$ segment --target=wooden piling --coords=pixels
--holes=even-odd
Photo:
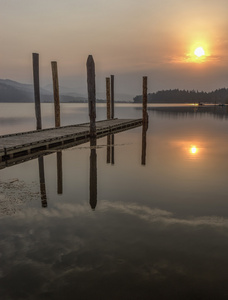
[[[111,119],[114,119],[114,75],[109,76],[111,77]]]
[[[41,115],[40,96],[40,92],[39,73],[39,55],[38,53],[34,53],[32,54],[33,60],[33,72],[34,90],[35,105],[36,123],[36,129],[38,130],[42,129]]]
[[[90,134],[92,137],[96,136],[96,122],[95,124],[96,116],[96,98],[95,79],[95,64],[92,55],[89,55],[87,61],[87,78],[88,98],[89,109],[90,125]]]
[[[147,124],[148,122],[147,107],[147,76],[144,76],[143,79],[143,124]]]
[[[107,77],[106,80],[106,92],[107,108],[107,119],[109,120],[111,117],[111,104],[110,100],[111,102],[110,87],[110,78]]]
[[[51,63],[52,71],[53,87],[54,101],[55,119],[55,127],[60,127],[60,107],[59,90],[59,85],[58,76],[57,63],[56,61],[52,61]]]
[[[141,163],[142,165],[146,165],[146,135],[148,127],[148,122],[147,105],[147,76],[144,76],[143,79],[143,114],[142,135],[142,148]]]
[[[108,76],[106,79],[106,91],[107,107],[107,119],[110,120],[111,118],[111,102],[110,85],[110,79]],[[107,163],[110,163],[111,153],[111,137],[109,134],[107,137]]]

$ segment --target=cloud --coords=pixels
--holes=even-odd
[[[197,217],[191,216],[184,218],[178,217],[174,214],[166,210],[162,210],[158,208],[151,208],[147,206],[143,205],[139,205],[135,203],[128,203],[118,202],[112,203],[105,200],[100,200],[96,211],[100,214],[112,213],[116,212],[137,218],[146,222],[150,224],[158,224],[170,226],[175,225],[183,226],[182,225],[194,227],[200,226],[204,226],[216,228],[228,228],[228,218],[217,216],[203,216]],[[91,212],[89,204],[60,203],[57,203],[55,208],[51,208],[41,209],[41,213],[37,215],[37,210],[32,208],[27,209],[18,211],[17,218],[30,218],[39,219],[52,218],[67,219],[74,218],[77,216],[83,217],[85,214],[88,218],[92,219],[96,218],[96,212]]]
[[[143,206],[136,204],[111,203],[106,201],[102,205],[102,209],[107,210],[115,210],[119,212],[134,216],[149,223],[162,223],[166,225],[182,225],[195,226],[199,226],[220,227],[224,227],[228,228],[228,218],[218,217],[220,216],[207,216],[195,217],[181,218],[175,217],[173,213],[165,210],[156,209],[152,209],[146,206]]]

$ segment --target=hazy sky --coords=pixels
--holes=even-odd
[[[119,92],[134,95],[141,93],[141,77],[147,75],[149,83],[149,92],[171,88],[209,90],[228,86],[228,0],[193,0],[189,1],[177,0],[45,0],[0,0],[0,39],[1,43],[0,60],[0,79],[7,78],[25,83],[32,83],[32,52],[40,53],[40,79],[43,86],[52,82],[50,62],[55,59],[58,63],[60,85],[74,87],[77,92],[86,92],[86,61],[89,54],[93,55],[96,64],[97,86],[98,92],[105,90],[105,77],[114,74],[116,79],[115,89]],[[194,49],[201,45],[205,51],[204,59],[196,59]]]

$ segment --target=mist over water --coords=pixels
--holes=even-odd
[[[99,138],[95,144],[89,142],[57,153],[53,152],[40,159],[36,159],[0,170],[0,255],[1,259],[0,276],[0,299],[172,299],[226,299],[228,232],[228,207],[227,198],[228,162],[227,158],[228,140],[228,123],[225,106],[219,112],[183,110],[179,107],[162,109],[151,105],[148,110],[149,125],[144,142],[141,127],[115,134],[114,145],[107,143],[107,137]],[[0,104],[0,114],[1,134],[17,132],[35,129],[34,108],[32,104]],[[83,104],[64,104],[61,108],[62,125],[88,122],[88,107]],[[139,105],[116,105],[116,118],[140,118],[142,113]],[[51,104],[42,104],[43,128],[54,126],[54,109]],[[97,106],[97,120],[105,119],[106,109],[102,104]],[[144,152],[144,164],[141,163]]]

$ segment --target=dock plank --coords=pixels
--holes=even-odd
[[[41,130],[24,132],[20,133],[4,135],[0,136],[0,161],[11,159],[15,157],[21,156],[47,149],[56,147],[63,144],[68,143],[74,142],[78,140],[89,138],[90,134],[90,123],[85,123],[76,125],[64,126],[56,128],[50,128]],[[96,122],[96,133],[97,137],[106,135],[120,131],[127,130],[142,125],[142,119],[113,119],[109,120],[105,120]]]

